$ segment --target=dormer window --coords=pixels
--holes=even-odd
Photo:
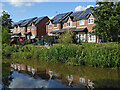
[[[71,22],[67,22],[67,26],[72,26],[72,20]]]
[[[14,31],[16,31],[16,27],[14,27]]]
[[[88,24],[94,24],[94,18],[89,18],[88,20]]]
[[[86,20],[80,20],[80,25],[84,25],[85,21]]]
[[[49,27],[49,29],[52,29],[52,24],[50,24]]]
[[[18,27],[18,31],[20,31],[20,27]]]
[[[34,30],[34,25],[32,25],[32,30]]]
[[[54,24],[54,28],[57,28],[57,24]]]
[[[21,27],[22,32],[23,31],[23,27]]]
[[[30,30],[30,26],[29,25],[28,30]]]

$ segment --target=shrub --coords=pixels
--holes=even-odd
[[[54,45],[49,49],[45,48],[39,45],[37,46],[31,45],[27,45],[18,49],[16,47],[6,46],[4,47],[3,52],[4,57],[18,58],[23,59],[33,59],[37,60],[37,59],[50,61],[54,62],[58,62],[65,63],[73,65],[88,65],[96,67],[120,67],[120,54],[119,52],[120,48],[117,44],[113,44],[111,47],[111,44],[107,45],[108,44],[96,44],[92,45],[88,44],[84,45],[66,44],[56,44],[58,45]]]

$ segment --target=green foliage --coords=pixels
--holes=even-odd
[[[96,7],[97,8],[92,10],[94,11],[93,14],[97,17],[95,21],[96,25],[93,27],[93,31],[95,28],[95,32],[97,36],[101,36],[102,38],[106,38],[108,42],[109,41],[118,41],[118,34],[120,34],[120,2],[115,2],[117,3],[111,2],[97,2],[97,6],[98,5],[100,6]]]
[[[17,47],[13,47],[6,44],[3,44],[2,51],[2,56],[3,60],[5,58],[10,58],[13,53],[16,52],[17,52]]]
[[[2,34],[2,44],[5,44],[3,43],[9,44],[10,42],[10,38],[9,31],[8,27],[3,27]]]
[[[10,42],[10,35],[9,34],[10,30],[9,30],[11,27],[12,23],[12,19],[10,19],[10,15],[6,12],[4,11],[3,10],[2,15],[0,18],[0,22],[2,22],[2,24],[0,25],[2,25],[1,29],[2,35],[2,44],[6,43],[7,44],[11,43]]]
[[[59,36],[58,41],[60,43],[69,44],[73,42],[73,32],[70,32],[68,29],[67,32],[62,34],[58,34],[58,38]]]
[[[91,45],[86,43],[81,43],[84,45],[67,44],[60,44],[54,45],[48,49],[43,47],[39,45],[37,46],[31,45],[27,45],[18,49],[16,47],[6,46],[3,51],[3,56],[7,58],[8,58],[8,56],[12,58],[27,59],[44,60],[54,62],[59,62],[68,64],[73,65],[89,65],[95,67],[120,67],[120,54],[119,52],[120,48],[119,44],[113,43],[109,43],[95,44]]]
[[[2,27],[6,27],[6,25],[9,29],[11,27],[12,23],[12,19],[10,19],[10,16],[7,12],[3,11],[2,14],[1,18],[2,22]]]

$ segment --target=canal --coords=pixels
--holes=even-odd
[[[6,59],[5,63],[2,64],[2,82],[1,86],[5,88],[74,88],[87,89],[106,88],[116,88],[120,89],[120,69],[101,68],[97,68],[86,66],[75,66],[67,65],[62,63],[58,63],[48,62],[40,60],[9,60],[9,62],[8,63]]]

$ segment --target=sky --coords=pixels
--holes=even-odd
[[[7,11],[10,15],[12,20],[15,22],[29,18],[36,17],[49,16],[47,17],[52,18],[57,14],[68,12],[73,11],[73,12],[77,11],[84,10],[89,7],[91,6],[95,7],[96,6],[96,2],[12,2],[13,1],[15,0],[12,0],[11,2],[1,2],[0,4],[0,8],[1,6],[2,10],[0,10],[0,15],[3,10]]]

